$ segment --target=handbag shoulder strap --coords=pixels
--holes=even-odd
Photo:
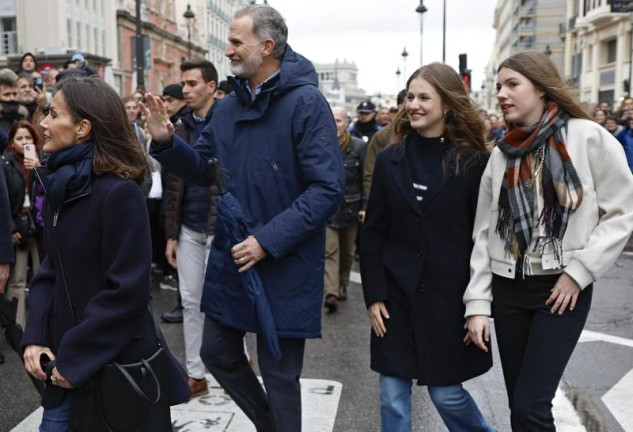
[[[74,309],[67,282],[59,250],[57,252],[58,261],[64,286],[70,309],[73,320],[76,326],[79,322],[76,316]],[[153,328],[159,345],[161,345],[161,336],[162,334],[159,327],[154,314],[153,298],[151,294],[148,303],[148,309]]]
[[[75,314],[71,296],[69,291],[61,258],[61,254],[60,254],[59,250],[57,251],[58,263],[60,268],[62,279],[63,284],[64,284],[66,295],[69,304],[72,317],[75,324],[75,325],[79,324]]]

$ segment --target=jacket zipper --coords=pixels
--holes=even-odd
[[[56,210],[53,217],[53,227],[56,227],[57,225],[58,218],[61,207],[61,204]],[[81,195],[79,195],[63,202],[62,205],[67,204],[73,201],[83,197],[89,195],[89,193],[85,193]]]
[[[282,197],[281,186],[280,171],[280,170],[275,160],[270,160],[270,164],[272,168],[275,181],[277,189],[277,196],[280,207],[284,207],[284,201]]]

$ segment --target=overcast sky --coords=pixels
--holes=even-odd
[[[314,62],[328,63],[338,59],[356,63],[359,69],[358,78],[359,86],[369,93],[396,93],[398,88],[404,87],[404,75],[400,75],[399,86],[396,77],[397,67],[403,73],[405,66],[401,54],[405,46],[409,54],[406,63],[406,74],[410,75],[420,64],[420,16],[415,10],[420,0],[268,0],[268,4],[280,11],[286,20],[289,28],[289,42],[293,49]],[[492,26],[497,0],[445,0],[447,13],[446,34],[446,62],[457,70],[459,53],[468,53],[468,67],[472,70],[473,86],[476,90],[481,86],[484,68],[488,62],[495,38],[495,32]],[[429,11],[424,15],[423,40],[423,62],[442,61],[442,0],[425,0],[424,4]]]

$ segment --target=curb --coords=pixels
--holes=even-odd
[[[581,422],[588,432],[607,432],[603,416],[592,400],[579,389],[570,387],[566,382],[561,382],[561,385],[565,390],[575,410],[580,418]]]

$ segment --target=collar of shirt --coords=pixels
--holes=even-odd
[[[246,89],[251,97],[251,101],[253,101],[262,91],[263,86],[267,83],[269,82],[280,74],[280,69],[278,69],[261,83],[260,84],[256,86],[254,93],[252,91],[250,86],[246,80]]]

